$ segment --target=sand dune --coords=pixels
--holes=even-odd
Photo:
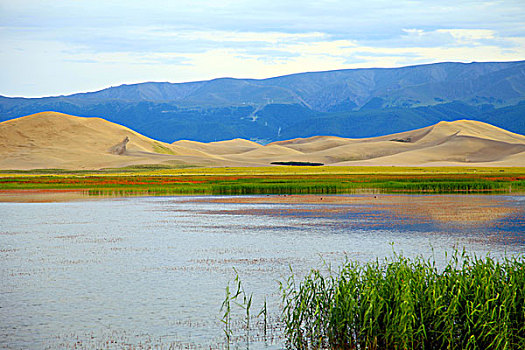
[[[150,139],[122,126],[97,118],[82,118],[54,112],[44,112],[0,123],[0,169],[11,169],[59,168],[70,169],[95,169],[109,167],[120,167],[139,164],[159,164],[180,158],[183,165],[186,158],[190,158],[191,163],[195,163],[195,158],[217,160],[219,164],[221,159],[194,149],[171,145]],[[130,138],[123,155],[116,155],[109,152],[111,147],[121,142],[126,137]]]
[[[431,165],[440,166],[455,165],[498,166],[525,166],[525,143],[518,144],[514,144],[469,136],[455,136],[445,142],[427,147],[418,148],[390,155],[368,159],[360,163],[360,165]],[[342,166],[351,165],[356,162],[341,162],[334,165],[340,165]],[[498,161],[498,165],[492,164]]]
[[[168,144],[148,138],[122,126],[97,118],[82,118],[54,112],[44,112],[0,123],[0,169],[35,169],[39,168],[92,169],[124,167],[133,165],[200,166],[264,166],[276,161],[320,162],[329,165],[386,165],[454,166],[461,165],[486,166],[525,166],[525,137],[481,122],[464,120],[451,122],[442,122],[425,128],[379,137],[360,139],[351,139],[329,136],[319,136],[275,142],[264,146],[251,141],[239,139],[207,143],[183,140]],[[115,152],[126,137],[128,141],[123,153]]]
[[[413,165],[430,164],[434,162],[444,162],[448,165],[455,165],[475,163],[479,165],[487,165],[491,162],[502,162],[510,166],[525,164],[525,137],[481,122],[465,120],[451,122],[441,122],[435,125],[420,129],[379,137],[359,139],[351,139],[324,137],[316,137],[279,142],[278,144],[294,149],[309,151],[302,157],[296,157],[298,161],[312,161],[335,165]]]
[[[426,128],[402,133],[375,138],[376,141],[389,139],[398,141],[389,141],[395,143],[401,143],[407,146],[404,151],[395,152],[391,148],[381,156],[369,157],[358,163],[364,165],[472,165],[484,166],[495,165],[490,163],[498,162],[499,166],[523,166],[525,162],[525,137],[487,124],[475,121],[460,120],[453,122],[442,122]],[[334,165],[355,165],[353,161],[344,161]],[[375,139],[369,139],[363,144],[371,144]],[[411,142],[398,142],[400,140],[409,141]]]
[[[185,147],[186,148],[198,150],[211,154],[218,155],[237,154],[247,152],[262,147],[261,145],[251,141],[242,139],[236,139],[232,140],[220,141],[208,143],[203,143],[194,141],[184,140],[174,142],[172,145]]]
[[[278,145],[293,149],[305,153],[309,153],[316,152],[340,146],[347,145],[353,143],[358,142],[358,140],[344,138],[332,136],[315,136],[308,138],[299,138],[290,140],[273,142],[269,145]]]

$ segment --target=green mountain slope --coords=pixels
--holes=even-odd
[[[98,116],[134,129],[150,137],[168,142],[183,139],[210,141],[229,139],[238,137],[265,142],[289,138],[322,134],[352,137],[374,136],[433,124],[443,120],[472,119],[488,122],[518,133],[525,133],[525,116],[521,102],[525,100],[525,61],[514,62],[476,63],[443,63],[387,69],[358,69],[305,73],[260,80],[223,78],[206,81],[173,84],[152,82],[114,87],[95,92],[44,98],[16,98],[0,97],[0,121],[44,111],[54,111],[83,116]]]

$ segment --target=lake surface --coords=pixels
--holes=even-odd
[[[257,314],[266,295],[271,316],[278,313],[278,281],[288,277],[291,267],[297,276],[303,276],[312,268],[323,268],[323,262],[335,267],[347,258],[364,262],[391,256],[394,250],[407,256],[434,256],[438,263],[444,262],[444,253],[459,247],[480,255],[490,254],[496,257],[525,254],[525,196],[428,195],[355,195],[348,196],[162,197],[118,198],[60,203],[0,203],[0,348],[12,349],[73,348],[122,348],[132,344],[136,348],[216,348],[225,345],[220,309],[228,282],[233,280],[236,269],[248,293],[254,293],[253,314]],[[282,348],[278,324],[274,322],[275,328],[265,340],[260,326],[252,330],[250,348]],[[243,336],[242,320],[239,315],[234,323],[234,335]],[[247,348],[243,342],[237,342],[239,348]]]

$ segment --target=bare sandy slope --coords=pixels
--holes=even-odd
[[[184,140],[169,144],[153,140],[122,126],[97,118],[82,118],[54,112],[44,112],[0,123],[0,169],[36,169],[40,168],[91,169],[110,168],[144,164],[149,165],[155,164],[177,166],[264,166],[276,161],[292,161],[319,162],[329,165],[386,165],[454,166],[463,165],[490,166],[525,166],[525,137],[481,122],[464,120],[452,122],[442,122],[425,128],[396,134],[364,139],[351,139],[329,136],[320,136],[275,142],[264,146],[242,139],[205,143]],[[130,138],[122,155],[112,154],[110,149],[121,142],[126,137]]]
[[[402,151],[393,151],[397,146],[390,147],[384,154],[373,157],[364,157],[350,161],[339,162],[335,165],[348,165],[352,164],[371,165],[433,165],[437,166],[454,165],[501,166],[523,166],[525,162],[525,137],[481,122],[463,120],[452,122],[441,122],[430,127],[398,134],[385,136],[373,139],[363,140],[362,148],[377,150],[374,144],[387,142],[403,144],[406,148]],[[388,139],[397,141],[383,141]],[[403,140],[411,142],[398,142]]]
[[[263,147],[259,144],[248,140],[240,139],[234,139],[232,140],[220,141],[208,143],[203,143],[194,141],[184,140],[174,142],[172,145],[176,146],[180,146],[191,149],[199,150],[210,154],[219,155],[238,154],[246,152],[257,149]]]
[[[332,165],[459,165],[475,164],[481,166],[517,166],[525,164],[525,137],[481,122],[464,120],[452,122],[441,122],[433,126],[401,133],[372,138],[358,139],[347,139],[331,137],[314,137],[307,139],[298,139],[273,143],[296,150],[303,151],[303,155],[294,157],[296,161],[304,161],[319,162]]]
[[[217,165],[224,161],[218,157],[194,149],[168,144],[150,139],[122,126],[97,118],[82,118],[54,112],[44,112],[0,123],[0,169],[24,169],[47,168],[80,169],[95,169],[113,167],[120,167],[139,164],[157,164],[167,162],[195,164],[202,160],[203,165]],[[125,153],[121,155],[111,154],[109,150],[113,146],[121,142],[125,137],[129,138]]]

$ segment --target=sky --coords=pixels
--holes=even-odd
[[[437,0],[433,1],[381,0],[318,0],[314,1],[268,0],[139,0],[0,0],[0,96],[40,97],[98,90],[112,86],[150,81],[186,82],[224,77],[247,78],[264,78],[301,72],[354,68],[393,67],[448,61],[462,62],[507,61],[525,60],[525,0],[484,1],[480,0]]]

